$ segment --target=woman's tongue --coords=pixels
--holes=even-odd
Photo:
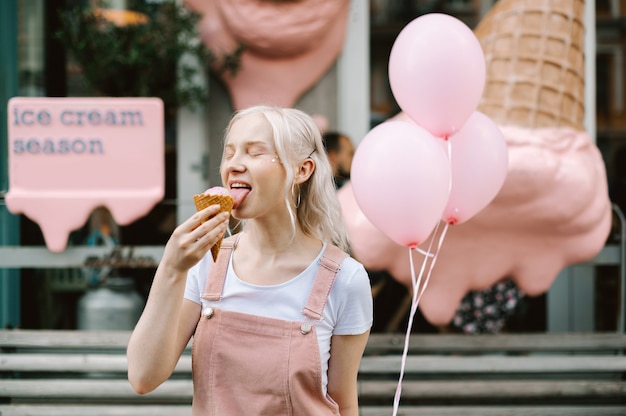
[[[246,197],[250,191],[250,188],[230,188],[230,193],[234,200],[233,209],[237,209],[238,207],[241,203]]]

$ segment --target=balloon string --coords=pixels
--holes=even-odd
[[[412,274],[412,279],[411,279],[414,297],[418,291],[421,283],[421,279],[423,275],[426,265],[428,258],[433,256],[432,252],[431,252],[435,236],[441,223],[439,221],[436,225],[434,230],[431,234],[430,242],[429,242],[427,251],[420,249],[416,248],[414,249],[425,256],[419,275],[419,277],[416,282],[413,267],[413,265],[411,270]],[[411,251],[409,249],[409,253],[412,261]]]
[[[447,148],[448,158],[451,170],[452,168],[452,144],[449,138],[446,142]],[[450,177],[448,192],[449,196],[452,190],[452,185],[453,179],[451,174]]]
[[[434,267],[438,258],[439,252],[441,248],[448,229],[450,225],[446,222],[438,242],[437,249],[432,259],[429,270],[427,274],[425,282],[423,287],[417,299],[418,304],[427,286],[431,276]]]
[[[412,303],[407,327],[403,352],[401,362],[400,374],[395,394],[393,408],[393,416],[396,416],[398,411],[402,387],[402,382],[405,370],[407,354],[408,352],[409,338],[411,331],[413,319],[416,309],[416,299],[415,295],[420,291],[414,290],[413,292]],[[409,247],[409,257],[412,281],[416,283],[414,262],[411,250]],[[421,276],[424,270],[424,265],[429,257],[425,257],[420,274],[419,280],[421,280]]]
[[[403,376],[404,376],[412,326],[417,309],[422,296],[427,286],[439,252],[448,229],[449,225],[446,223],[438,242],[436,251],[434,255],[430,253],[436,232],[439,225],[437,225],[433,233],[433,237],[429,245],[428,253],[426,253],[418,278],[415,277],[415,267],[411,250],[409,248],[409,257],[412,281],[414,286],[412,298],[412,302],[406,331],[399,378],[394,398],[393,409],[392,416],[397,416],[401,396]],[[432,259],[423,288],[419,290],[421,279],[424,272],[427,261],[432,255]]]
[[[433,257],[435,255],[432,253],[430,253],[421,249],[418,247],[414,249],[414,250],[425,256],[429,257]]]

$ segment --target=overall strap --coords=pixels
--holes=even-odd
[[[319,261],[319,266],[313,286],[306,305],[301,312],[306,316],[315,320],[321,320],[323,315],[323,310],[335,280],[336,274],[340,270],[342,261],[349,255],[336,246],[328,244],[326,249],[322,257]]]
[[[208,277],[205,286],[202,298],[209,301],[217,301],[221,300],[226,275],[230,259],[232,252],[241,234],[223,239],[217,260],[210,268]]]

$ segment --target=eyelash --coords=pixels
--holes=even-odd
[[[254,158],[266,155],[269,155],[269,153],[270,152],[258,150],[260,151],[249,151],[248,150],[247,155]],[[230,160],[233,156],[234,158],[234,153],[225,153],[224,156],[225,160]]]

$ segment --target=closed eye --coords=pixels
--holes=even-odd
[[[239,152],[243,156],[247,156],[251,158],[255,158],[269,156],[274,156],[275,152],[268,146],[264,143],[252,142],[254,143],[249,143],[242,148],[235,146],[231,144],[227,144],[224,149],[223,156],[223,160],[228,161],[236,157]]]
[[[234,151],[226,149],[223,154],[223,158],[224,160],[228,160],[232,159],[234,155]]]
[[[255,144],[255,145],[250,146],[248,150],[248,154],[253,157],[263,156],[271,154],[271,152],[267,147]]]

